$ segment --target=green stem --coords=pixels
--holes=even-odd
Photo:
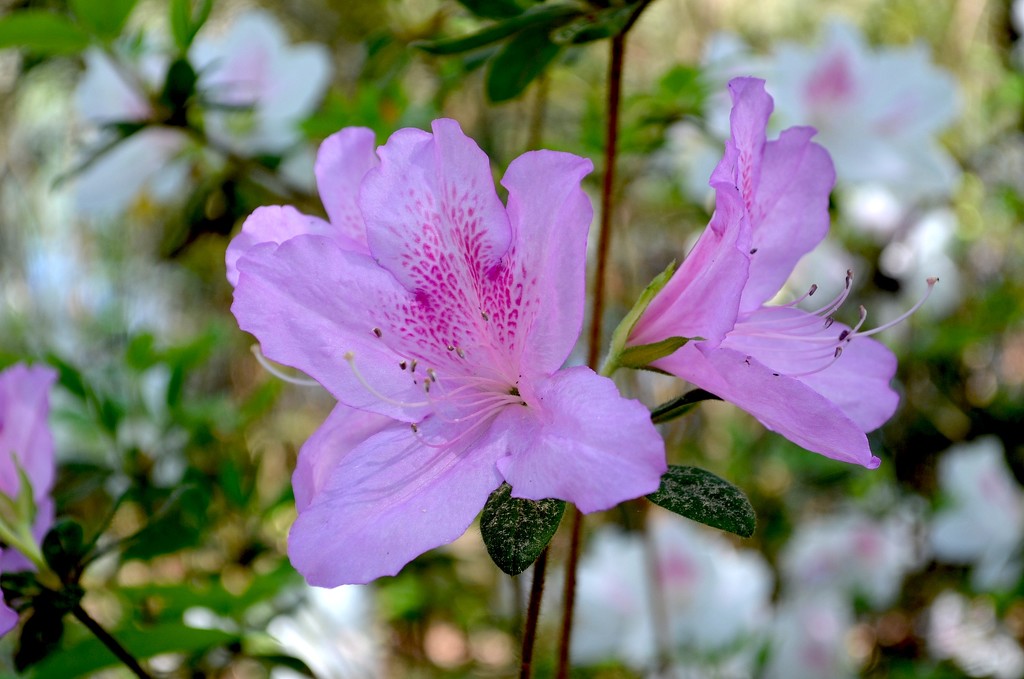
[[[152,679],[150,674],[144,670],[138,661],[108,632],[79,605],[72,609],[72,614],[126,666],[140,679]]]

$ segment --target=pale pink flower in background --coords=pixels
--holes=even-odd
[[[780,557],[780,566],[789,592],[811,593],[821,591],[833,591],[845,597],[861,595],[873,606],[880,608],[891,604],[900,590],[904,577],[918,561],[913,536],[914,525],[910,516],[894,512],[881,519],[850,511],[844,514],[824,517],[801,523],[784,547]]]
[[[989,677],[993,679],[1024,679],[1024,651],[1006,626],[999,621],[993,604],[988,598],[980,597],[972,600],[957,592],[945,591],[938,595],[928,610],[926,636],[930,653],[937,659],[954,661],[970,677]]]
[[[881,461],[871,453],[865,433],[880,427],[895,411],[899,398],[890,385],[896,369],[896,358],[884,345],[868,338],[904,317],[870,330],[862,330],[867,311],[861,308],[857,325],[852,328],[834,320],[850,293],[853,271],[847,271],[843,292],[814,311],[804,311],[796,305],[813,294],[816,286],[801,298],[782,305],[767,305],[785,283],[799,260],[823,240],[829,228],[828,200],[835,176],[826,150],[810,140],[815,130],[804,127],[786,129],[776,140],[766,141],[766,128],[773,106],[761,80],[737,77],[729,86],[733,98],[732,135],[710,182],[716,193],[716,209],[709,225],[667,285],[655,297],[634,328],[627,343],[632,346],[651,344],[676,336],[694,339],[674,353],[652,364],[747,410],[768,427],[807,449],[831,458],[875,468]]]
[[[948,504],[938,510],[932,521],[930,543],[936,558],[953,563],[973,565],[972,579],[976,587],[983,589],[1000,589],[1012,587],[1021,576],[1021,551],[1024,544],[1024,493],[1006,463],[1002,444],[996,437],[992,436],[953,446],[940,457],[938,472],[939,490],[948,500]]]
[[[56,372],[47,367],[17,364],[0,372],[0,494],[12,499],[17,497],[22,490],[18,468],[22,470],[32,486],[32,495],[38,511],[32,531],[39,540],[52,524],[54,508],[50,494],[54,482],[55,466],[53,438],[48,422],[50,391],[57,377]],[[29,562],[14,549],[0,550],[0,573],[31,568]],[[0,593],[0,635],[5,634],[17,623],[17,616],[4,602]]]
[[[835,20],[827,25],[815,46],[781,43],[768,55],[754,55],[734,38],[712,40],[706,60],[706,71],[724,83],[730,76],[749,75],[765,78],[775,102],[775,124],[779,129],[792,125],[813,125],[818,131],[817,141],[832,155],[841,186],[870,184],[886,191],[905,206],[949,196],[959,181],[960,171],[955,161],[937,140],[938,134],[955,122],[960,112],[958,86],[952,75],[934,63],[925,45],[871,47],[855,27]],[[727,117],[728,101],[721,97],[711,97],[706,108],[711,128],[723,139],[728,133]]]
[[[424,551],[452,541],[465,531],[494,489],[506,480],[517,498],[563,498],[589,513],[656,490],[665,469],[664,445],[641,403],[622,398],[611,381],[584,367],[562,368],[578,337],[583,322],[586,239],[593,211],[579,183],[592,167],[589,161],[569,154],[544,151],[527,153],[511,163],[502,181],[509,194],[506,206],[496,197],[488,157],[451,120],[437,120],[430,132],[402,129],[374,154],[368,131],[347,130],[327,141],[317,159],[317,180],[330,221],[315,220],[287,207],[261,208],[250,217],[226,257],[236,287],[233,309],[241,327],[257,336],[266,357],[307,373],[340,400],[325,424],[304,444],[293,480],[299,515],[289,538],[289,557],[311,584],[326,586],[364,582],[395,572]]]
[[[271,14],[259,10],[242,13],[223,36],[214,39],[200,33],[188,56],[198,75],[196,89],[204,107],[203,119],[206,133],[217,146],[243,156],[262,154],[292,155],[302,151],[300,123],[313,112],[330,83],[331,63],[326,47],[314,43],[291,45]],[[74,179],[79,206],[88,213],[103,216],[124,212],[142,194],[164,203],[179,197],[188,189],[192,160],[203,158],[200,146],[181,129],[154,124],[134,133],[102,155]],[[162,86],[169,59],[152,49],[140,58],[114,60],[96,48],[85,52],[86,69],[75,91],[75,107],[84,121],[98,127],[112,123],[152,121],[157,114],[150,99]],[[92,141],[88,150],[97,149],[117,136],[108,131]]]
[[[767,564],[757,552],[737,549],[719,535],[694,523],[656,514],[648,524],[657,566],[651,567],[642,535],[605,527],[595,533],[580,563],[572,648],[574,664],[589,665],[615,658],[636,669],[655,667],[658,656],[657,639],[664,637],[670,657],[678,661],[678,669],[746,665],[770,622],[773,577]],[[659,632],[651,597],[659,597],[666,618]],[[653,569],[657,582],[650,581]]]
[[[214,104],[235,107],[239,110],[220,110],[212,107],[205,111],[204,121],[207,134],[217,141],[244,155],[286,152],[301,140],[300,122],[314,110],[329,85],[331,70],[330,56],[326,47],[315,43],[290,44],[282,28],[273,16],[263,11],[250,11],[239,16],[225,35],[214,37],[201,33],[190,50],[190,60],[199,75],[198,91],[204,100]]]
[[[846,637],[854,624],[853,613],[846,598],[833,592],[820,592],[812,595],[789,598],[780,603],[772,627],[773,633],[766,667],[761,677],[765,679],[844,679],[856,676],[853,660],[847,650]]]

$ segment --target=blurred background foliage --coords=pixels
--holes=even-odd
[[[936,134],[960,172],[949,194],[899,202],[895,225],[881,231],[862,228],[864,196],[847,192],[840,174],[831,238],[838,258],[807,266],[816,283],[839,285],[848,266],[856,266],[856,299],[886,319],[913,303],[932,262],[948,261],[957,276],[911,319],[881,337],[899,356],[900,411],[870,439],[883,465],[872,473],[805,453],[728,404],[707,403],[663,428],[672,462],[709,468],[745,490],[759,514],[756,535],[733,545],[759,552],[775,571],[774,602],[788,598],[782,555],[802,526],[816,519],[854,511],[879,522],[907,515],[909,561],[896,575],[896,594],[880,605],[849,594],[852,617],[833,638],[843,667],[805,676],[924,677],[1024,677],[1024,582],[1019,574],[994,584],[972,581],[970,559],[943,559],[931,546],[929,517],[954,504],[939,477],[943,452],[956,444],[994,436],[1017,494],[1024,472],[1024,60],[1010,4],[980,0],[814,1],[658,0],[652,3],[413,0],[60,2],[4,0],[0,10],[0,292],[0,366],[23,360],[47,362],[61,371],[53,420],[60,463],[56,509],[100,541],[83,579],[86,607],[132,650],[168,676],[288,676],[286,672],[332,677],[432,677],[507,676],[516,670],[525,576],[511,581],[491,565],[475,532],[419,559],[397,576],[345,594],[308,591],[283,554],[294,510],[288,481],[298,447],[332,407],[324,392],[285,384],[261,369],[229,313],[231,289],[224,277],[223,249],[246,215],[261,204],[289,203],[322,215],[310,172],[316,143],[344,125],[370,126],[382,141],[394,130],[452,116],[491,155],[497,177],[512,158],[531,148],[559,148],[599,160],[603,153],[605,38],[644,9],[628,37],[608,332],[651,278],[684,252],[709,219],[709,203],[686,187],[705,182],[680,162],[690,137],[673,137],[681,122],[712,138],[709,106],[724,84],[706,57],[714,36],[728,30],[763,58],[783,44],[813,44],[828,22],[841,18],[875,47],[918,44],[957,84],[957,115]],[[329,74],[312,107],[287,123],[299,134],[286,149],[232,147],[208,134],[219,111],[193,61],[192,40],[218,39],[254,10],[269,12],[290,43],[319,43],[328,57]],[[36,611],[17,634],[0,639],[0,676],[43,677],[124,674],[84,628]],[[143,186],[113,212],[82,207],[105,197],[82,179],[111,149],[158,125],[186,139],[159,172],[177,176],[170,191]],[[148,74],[144,93],[153,108],[141,119],[90,119],[76,94],[87,73],[87,48]],[[972,612],[957,630],[981,658],[949,650],[934,639],[939,597],[950,591]],[[629,374],[619,382],[651,407],[682,392],[680,385],[659,375]],[[678,676],[771,676],[770,650],[758,650],[743,668],[684,666]],[[611,654],[578,670],[580,677],[655,676]],[[648,509],[635,502],[590,521],[639,532]],[[915,281],[890,264],[894,253],[925,258]],[[536,674],[552,673],[553,634],[541,634]],[[1013,530],[1024,523],[1019,499],[1008,517],[990,516]],[[940,236],[916,230],[930,215],[947,226]],[[466,39],[514,21],[492,42]],[[1019,561],[1024,528],[1020,529],[1006,559]],[[555,563],[567,549],[560,533],[553,542]],[[600,169],[587,186],[596,197]],[[754,646],[769,649],[767,630]]]

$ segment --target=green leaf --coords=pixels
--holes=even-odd
[[[411,45],[434,55],[446,55],[464,52],[484,47],[528,28],[545,27],[560,24],[568,18],[580,14],[580,7],[575,4],[553,3],[534,7],[516,16],[500,22],[467,36],[433,41],[417,41]]]
[[[96,34],[103,38],[113,38],[119,35],[128,17],[136,4],[137,0],[70,0],[71,9],[82,22]]]
[[[63,579],[73,572],[81,563],[85,550],[83,528],[77,523],[68,519],[62,519],[56,523],[44,537],[42,545],[43,556],[47,563],[54,572]]]
[[[708,471],[695,467],[671,465],[662,478],[659,490],[647,496],[650,501],[670,511],[698,522],[745,537],[752,536],[756,525],[756,518],[753,508],[743,492],[727,481]]]
[[[562,45],[583,43],[615,36],[624,30],[631,22],[635,14],[641,11],[647,3],[643,2],[623,7],[612,7],[596,12],[586,14],[570,22],[552,34],[553,41]]]
[[[64,633],[63,612],[49,607],[35,609],[22,626],[18,649],[14,657],[14,663],[17,670],[21,672],[46,658],[57,646]],[[78,674],[68,673],[65,677],[79,676]]]
[[[613,333],[608,358],[605,366],[601,369],[601,374],[608,376],[621,365],[621,357],[626,348],[626,343],[635,326],[654,298],[667,284],[674,274],[677,268],[676,262],[673,261],[647,285],[634,305],[619,324]]]
[[[655,361],[673,353],[693,339],[703,339],[701,338],[689,338],[677,336],[673,336],[655,343],[628,347],[619,355],[618,365],[622,367],[637,369],[645,368]]]
[[[187,627],[179,623],[168,623],[140,629],[131,627],[115,630],[111,633],[136,659],[144,659],[164,653],[199,653],[213,647],[221,647],[238,641],[237,635],[214,629],[199,629]],[[119,664],[118,659],[97,639],[89,637],[52,655],[35,667],[31,679],[64,679],[87,676],[96,671]]]
[[[497,103],[510,100],[518,96],[558,55],[562,48],[549,40],[547,27],[537,27],[522,31],[506,44],[489,62],[486,80],[487,95],[490,101]]]
[[[197,9],[193,9],[193,0],[171,0],[169,8],[169,15],[172,33],[176,45],[181,53],[185,53],[191,45],[196,35],[208,18],[212,8],[213,0],[201,0]]]
[[[65,16],[41,10],[23,10],[8,15],[0,19],[0,48],[19,47],[44,56],[78,53],[90,44],[89,36],[80,28]]]
[[[719,397],[702,389],[695,389],[656,407],[652,410],[651,417],[653,423],[658,424],[666,422],[679,417],[687,413],[698,403],[705,400],[721,400]]]
[[[488,553],[496,565],[504,572],[510,575],[518,575],[531,565],[538,557],[556,532],[564,511],[565,503],[560,500],[550,499],[536,501],[511,497],[511,486],[504,482],[489,498],[483,509],[480,520],[480,530]]]
[[[458,0],[460,4],[477,16],[490,19],[504,19],[514,17],[519,15],[524,12],[524,7],[514,0]]]

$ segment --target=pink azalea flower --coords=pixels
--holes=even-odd
[[[19,466],[31,483],[38,516],[33,531],[39,537],[49,529],[53,519],[53,506],[50,498],[55,468],[53,439],[47,422],[49,411],[49,392],[56,379],[55,371],[43,366],[29,367],[18,364],[0,372],[0,494],[12,499],[18,497],[21,487]],[[21,555],[11,550],[0,550],[0,573],[28,567]],[[0,593],[0,636],[11,630],[19,618],[4,602]]]
[[[629,345],[651,344],[674,336],[701,338],[653,364],[747,410],[765,425],[803,447],[835,459],[875,468],[880,460],[872,455],[865,434],[883,424],[894,412],[899,399],[890,386],[897,360],[886,347],[868,338],[889,325],[862,332],[865,310],[854,329],[832,320],[851,289],[851,271],[841,295],[811,313],[795,306],[803,299],[784,305],[766,305],[784,284],[798,260],[822,241],[829,227],[828,198],[836,176],[827,152],[812,140],[813,128],[793,127],[767,142],[765,130],[773,105],[761,79],[736,78],[729,85],[734,103],[731,119],[732,135],[709,183],[716,190],[716,210],[708,228],[668,284],[659,292],[632,331]]]
[[[312,585],[328,586],[366,582],[396,572],[416,556],[463,534],[496,486],[507,480],[517,498],[561,498],[589,513],[656,490],[665,467],[664,445],[640,403],[622,398],[611,381],[584,367],[561,368],[577,339],[583,320],[586,238],[593,211],[579,183],[592,167],[588,160],[564,153],[537,150],[512,161],[502,181],[509,194],[506,206],[497,198],[487,156],[450,119],[433,122],[433,134],[413,129],[400,130],[373,154],[372,132],[348,128],[324,142],[317,161],[317,179],[331,222],[309,218],[288,207],[256,210],[228,251],[229,266],[237,270],[234,311],[241,327],[258,337],[265,356],[311,375],[341,402],[303,448],[293,480],[299,516],[291,531],[288,554]]]

